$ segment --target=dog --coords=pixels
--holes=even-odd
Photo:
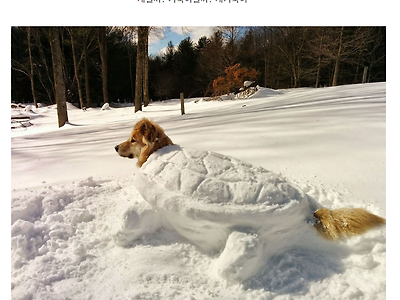
[[[314,227],[321,236],[329,240],[336,240],[362,234],[375,227],[381,226],[386,224],[386,220],[363,209],[357,208],[343,208],[332,210],[325,208],[320,208],[313,213],[315,220]],[[165,134],[163,129],[157,123],[144,118],[135,125],[131,134],[128,140],[120,144],[115,146],[115,149],[120,156],[131,158],[138,158],[137,166],[141,167],[152,153],[161,148],[173,144],[170,138]]]
[[[163,129],[159,125],[152,121],[146,118],[144,118],[136,123],[128,140],[120,144],[115,146],[115,150],[120,156],[130,158],[130,159],[137,158],[138,160],[137,164],[139,168],[145,163],[150,155],[157,150],[161,148],[169,145],[173,145],[173,143],[169,137],[165,134]]]

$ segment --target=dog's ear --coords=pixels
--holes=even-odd
[[[150,121],[146,119],[147,120],[143,120],[143,122],[140,128],[140,131],[143,136],[148,142],[153,143],[156,141],[157,136],[157,132],[155,127]]]

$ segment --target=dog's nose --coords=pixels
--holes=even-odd
[[[115,148],[115,149],[117,153],[119,149],[119,145],[116,145]]]

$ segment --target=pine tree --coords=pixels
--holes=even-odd
[[[180,90],[175,92],[177,93],[184,92],[187,96],[194,92],[194,75],[197,65],[197,60],[195,48],[192,40],[188,37],[181,41],[175,54],[174,61],[174,68],[175,74],[179,80],[179,85]]]

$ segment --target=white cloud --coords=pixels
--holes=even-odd
[[[184,26],[171,26],[173,27],[169,27],[171,31],[180,35],[184,36],[188,36],[188,31],[185,29],[188,27]]]
[[[158,51],[157,55],[163,57],[167,52],[167,48],[169,47],[165,47],[159,50]],[[176,45],[175,48],[174,46],[175,50],[177,49]]]
[[[191,32],[191,39],[197,42],[199,38],[204,37],[202,36],[210,37],[212,34],[215,28],[216,27],[204,26],[191,26],[193,27],[189,27],[190,32]]]
[[[210,37],[211,36],[213,32],[215,27],[207,26],[179,26],[175,27],[171,27],[170,30],[185,37],[190,36],[193,41],[197,43],[198,39],[204,36]]]
[[[171,40],[176,48],[182,39],[190,36],[190,37],[194,43],[197,43],[199,39],[204,36],[210,37],[213,32],[215,27],[207,26],[175,26],[171,27],[159,26],[154,26],[154,29],[150,32],[149,41],[149,51],[152,55],[156,55],[163,56],[166,52],[167,46],[167,42]],[[172,36],[168,32],[173,34]]]
[[[152,28],[150,32],[149,39],[149,44],[157,43],[165,38],[165,34],[166,30],[167,27],[163,26],[151,26]]]

